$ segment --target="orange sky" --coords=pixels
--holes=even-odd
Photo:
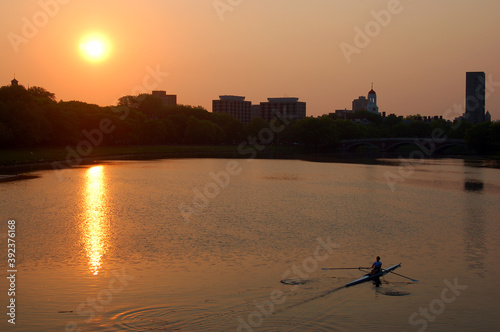
[[[0,85],[7,85],[14,76],[24,85],[39,85],[55,93],[58,100],[77,100],[104,105],[114,105],[119,97],[144,90],[159,89],[178,95],[178,103],[190,105],[200,105],[211,111],[211,101],[223,94],[243,95],[256,104],[269,97],[294,96],[307,103],[307,114],[315,116],[351,107],[352,100],[368,92],[373,81],[380,110],[401,115],[418,114],[456,116],[448,110],[464,101],[466,71],[485,71],[492,81],[489,85],[491,95],[485,103],[494,120],[500,119],[500,40],[497,35],[500,30],[500,1],[494,0],[192,0],[97,1],[93,0],[20,0],[0,2],[0,43],[1,51]],[[103,62],[89,62],[80,53],[80,41],[88,33],[100,33],[110,42],[110,53]],[[367,30],[369,37],[355,39],[358,30]],[[353,52],[346,57],[341,47],[348,47]]]

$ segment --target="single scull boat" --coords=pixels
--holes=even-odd
[[[348,287],[372,280],[377,280],[381,277],[393,271],[402,265],[400,264],[402,263],[395,265],[390,267],[386,269],[383,269],[379,272],[373,275],[366,275],[345,285],[345,287]]]

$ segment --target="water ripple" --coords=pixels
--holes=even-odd
[[[112,325],[108,331],[202,331],[215,330],[222,317],[226,317],[232,313],[230,311],[215,312],[205,305],[205,306],[164,306],[148,307],[130,310],[116,314],[111,319]]]

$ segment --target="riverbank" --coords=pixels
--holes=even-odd
[[[71,154],[64,148],[7,149],[0,152],[0,174],[5,174],[5,181],[12,180],[10,176],[39,170],[54,169],[54,162],[60,167],[65,167],[90,165],[111,160],[145,160],[181,158],[217,158],[240,159],[248,158],[269,159],[297,159],[320,162],[340,162],[374,164],[387,163],[379,159],[396,159],[401,155],[397,153],[361,152],[354,153],[338,152],[332,149],[318,149],[299,146],[267,146],[261,150],[251,148],[247,146],[239,151],[238,146],[197,146],[170,145],[166,146],[112,146],[94,147],[89,155],[82,157],[75,154]],[[484,158],[469,155],[465,156],[454,155],[452,156],[438,156],[449,158],[466,158],[474,160],[484,160]],[[487,159],[497,161],[493,164],[498,164],[499,156]]]
[[[10,182],[24,180],[36,178],[38,177],[34,175],[16,174],[17,175],[0,175],[0,183],[6,182]]]
[[[59,167],[67,167],[94,164],[110,160],[147,160],[177,158],[228,158],[235,159],[248,158],[250,155],[239,152],[237,146],[197,146],[170,145],[166,146],[112,146],[94,147],[89,155],[83,157],[76,154],[70,153],[65,149],[61,148],[8,149],[0,152],[0,174],[11,175],[45,169],[53,169],[56,162]],[[305,154],[306,152],[302,147],[270,146],[257,153],[257,158],[281,159],[296,159]]]

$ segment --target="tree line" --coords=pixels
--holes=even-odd
[[[103,107],[78,101],[56,101],[55,95],[41,87],[33,87],[27,88],[20,86],[4,86],[0,88],[0,147],[5,148],[46,147],[61,147],[74,145],[86,138],[84,133],[100,127],[101,119],[109,119],[113,130],[102,137],[101,145],[169,145],[174,144],[197,145],[237,145],[251,136],[258,138],[263,129],[274,128],[271,124],[260,118],[255,118],[246,126],[232,116],[222,113],[212,113],[203,108],[183,105],[165,106],[161,99],[148,94],[121,97],[116,106]],[[438,119],[431,122],[423,122],[416,116],[403,117],[392,116],[384,117],[364,111],[358,111],[343,119],[325,115],[318,118],[309,117],[298,121],[282,123],[284,129],[274,135],[272,141],[266,144],[293,145],[301,145],[309,147],[326,147],[335,148],[339,141],[346,139],[397,137],[409,137],[422,138],[431,137],[434,130],[439,129],[446,137],[465,139],[469,146],[480,153],[497,152],[500,145],[500,123],[485,122],[474,126],[465,120],[460,123]]]
[[[161,100],[151,95],[127,96],[120,98],[117,106],[103,107],[78,101],[56,101],[54,94],[40,87],[32,87],[28,89],[20,86],[4,86],[0,88],[0,146],[4,148],[13,147],[53,147],[73,145],[86,138],[84,133],[99,128],[102,119],[109,119],[114,129],[103,137],[102,145],[208,144],[233,144],[243,135],[244,127],[237,119],[226,114],[213,114],[200,107],[179,105],[165,108]]]
[[[325,116],[318,118],[306,118],[297,122],[294,126],[290,127],[284,139],[288,141],[292,139],[301,144],[312,146],[323,146],[328,145],[335,146],[340,140],[351,139],[390,138],[431,138],[437,135],[441,138],[463,139],[469,148],[481,154],[500,152],[500,122],[486,122],[474,125],[470,122],[463,120],[450,121],[439,118],[428,121],[422,121],[422,116],[418,115],[404,117],[392,115],[385,117],[366,111],[357,111],[344,118],[339,118],[335,116]]]

